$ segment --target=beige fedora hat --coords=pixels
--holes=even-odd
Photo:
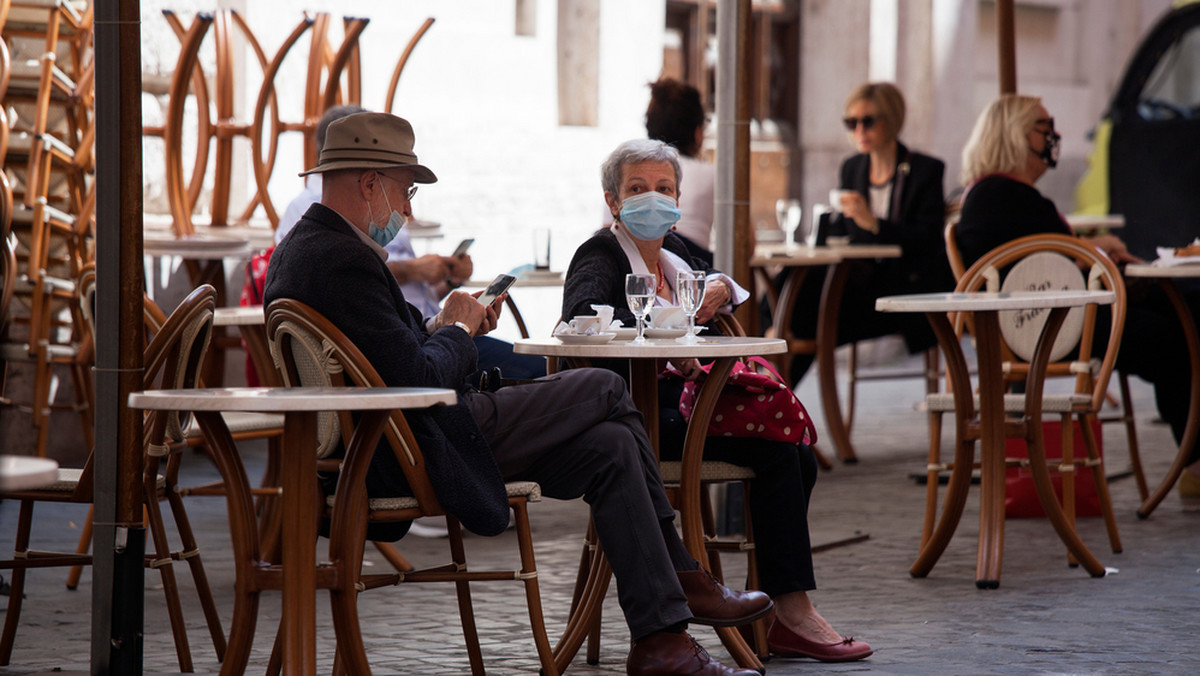
[[[321,151],[317,166],[299,174],[304,175],[346,169],[376,169],[402,167],[414,171],[416,183],[432,183],[438,180],[431,170],[419,163],[413,149],[415,138],[410,122],[389,113],[362,112],[347,116],[330,124],[327,130],[325,144]]]

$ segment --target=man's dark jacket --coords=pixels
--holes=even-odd
[[[268,304],[278,298],[291,298],[307,304],[335,324],[364,354],[388,386],[439,387],[464,391],[466,377],[476,369],[476,348],[468,333],[452,325],[427,334],[419,309],[407,303],[396,281],[382,259],[354,231],[339,214],[319,203],[312,206],[272,254],[263,301]],[[460,403],[405,414],[426,461],[427,472],[443,507],[471,531],[483,535],[500,534],[508,525],[508,508],[503,481],[487,443],[466,405]],[[407,483],[389,445],[384,439],[375,453],[367,481],[368,494],[374,497],[408,495]]]

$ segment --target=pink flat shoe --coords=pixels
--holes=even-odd
[[[806,657],[825,662],[845,662],[863,659],[873,654],[873,649],[865,642],[855,640],[851,637],[845,637],[840,641],[832,643],[819,643],[810,641],[794,633],[777,620],[770,627],[767,637],[767,642],[771,653],[781,657]]]

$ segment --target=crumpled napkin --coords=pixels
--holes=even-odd
[[[601,332],[593,326],[588,328],[585,332],[581,333],[577,332],[570,324],[564,321],[560,321],[553,331],[553,336],[566,335],[597,335]]]
[[[1169,267],[1187,264],[1196,264],[1200,263],[1200,256],[1177,256],[1175,247],[1157,247],[1156,251],[1159,257],[1151,264],[1158,267]],[[1193,241],[1193,244],[1200,244],[1200,238]]]
[[[649,320],[646,325],[653,328],[670,329],[681,329],[687,327],[687,319],[681,308],[677,306],[657,306],[651,309],[651,315]]]

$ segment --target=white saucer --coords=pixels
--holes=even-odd
[[[614,340],[619,341],[625,341],[634,339],[637,335],[637,329],[633,327],[622,327],[624,328],[611,329],[609,330],[615,334]]]
[[[602,333],[590,335],[568,334],[560,334],[553,336],[565,344],[604,344],[610,342],[615,338],[616,334],[612,333]]]
[[[687,333],[687,328],[648,328],[644,329],[644,336],[649,339],[663,339],[681,337]]]

